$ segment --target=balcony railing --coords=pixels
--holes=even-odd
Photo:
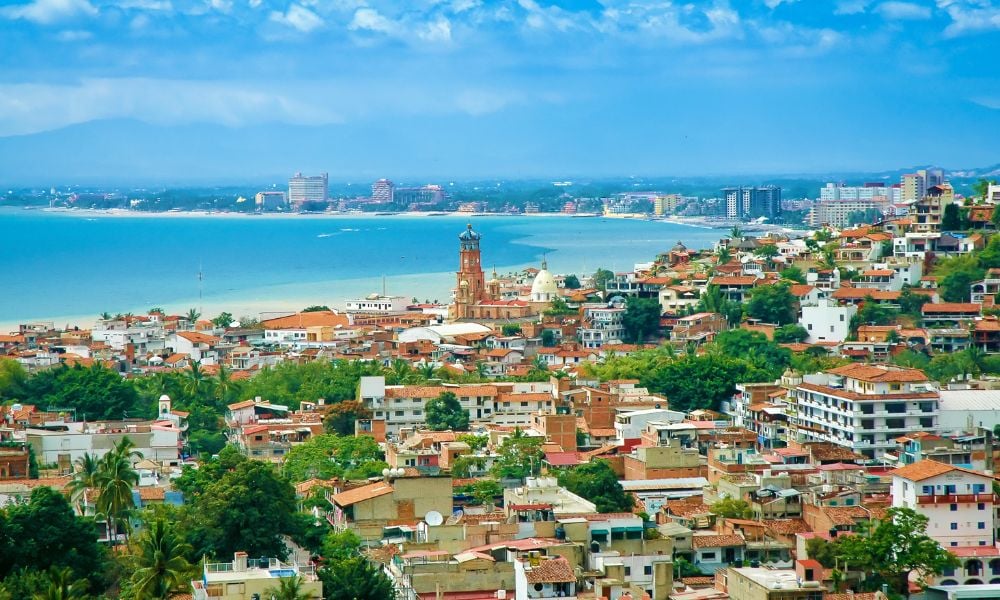
[[[997,496],[992,493],[980,493],[978,494],[955,494],[933,495],[925,495],[917,497],[917,503],[922,505],[931,504],[943,504],[994,503],[997,501]]]

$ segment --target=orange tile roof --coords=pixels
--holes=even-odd
[[[710,548],[721,547],[744,546],[746,541],[739,535],[719,535],[711,534],[709,535],[696,535],[692,537],[692,543],[695,548]]]
[[[942,463],[933,460],[925,459],[914,463],[891,471],[890,474],[902,477],[912,481],[920,481],[946,473],[954,471],[959,471],[980,476],[986,478],[991,478],[991,476],[980,472]]]
[[[537,565],[525,570],[525,575],[528,583],[567,583],[576,581],[576,576],[566,557],[561,557],[544,559]]]
[[[332,497],[333,502],[339,506],[344,507],[392,493],[394,489],[391,484],[383,481],[379,481],[374,483],[350,490],[339,493]]]
[[[213,345],[217,344],[221,341],[218,337],[198,332],[184,331],[182,332],[178,332],[176,335],[189,341],[196,344],[203,344]]]
[[[863,299],[868,296],[875,300],[897,300],[902,293],[898,291],[890,291],[873,289],[842,287],[834,291],[830,296],[835,299]]]
[[[344,327],[350,325],[347,316],[336,313],[332,311],[315,311],[313,312],[304,312],[282,317],[261,321],[260,326],[264,329],[297,329],[320,326],[329,326],[334,327],[339,326]]]
[[[921,309],[923,314],[934,313],[979,313],[982,309],[982,305],[978,303],[925,303]]]
[[[724,286],[754,286],[758,280],[756,276],[731,276],[727,277],[718,276],[711,278],[710,283],[714,285]]]
[[[855,364],[851,364],[827,370],[828,373],[869,382],[921,382],[928,381],[927,377],[921,370],[904,368],[898,369],[890,369],[882,366]]]

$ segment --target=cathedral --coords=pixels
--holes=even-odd
[[[532,285],[530,295],[523,298],[504,300],[501,293],[501,283],[494,271],[491,280],[486,282],[481,262],[480,243],[482,236],[469,225],[459,235],[459,269],[456,275],[456,284],[454,300],[450,308],[450,319],[455,320],[487,321],[492,320],[521,320],[537,315],[548,306],[558,295],[558,288],[554,278],[543,261],[541,270],[536,276]]]

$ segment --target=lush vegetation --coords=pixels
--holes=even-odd
[[[429,429],[437,431],[447,430],[458,431],[466,431],[469,427],[469,412],[462,407],[456,395],[452,392],[446,390],[426,403],[425,410],[425,420]]]
[[[617,477],[607,461],[597,460],[562,471],[558,477],[559,484],[568,490],[594,503],[599,513],[631,512],[634,502],[632,495],[626,494]]]

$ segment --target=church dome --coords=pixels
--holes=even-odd
[[[537,274],[532,284],[531,293],[532,300],[537,301],[552,301],[558,294],[558,287],[553,276],[547,269],[547,264],[543,260],[542,268]]]
[[[459,234],[458,238],[462,241],[477,241],[481,239],[481,234],[480,234],[472,229],[472,225],[468,224],[466,230]]]
[[[671,251],[677,253],[686,252],[687,250],[686,246],[681,242],[679,240],[676,245],[673,247]]]

